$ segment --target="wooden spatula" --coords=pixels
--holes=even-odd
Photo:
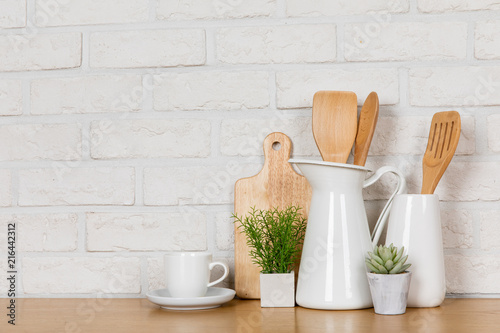
[[[354,159],[353,163],[354,165],[365,166],[366,161],[378,118],[379,110],[379,100],[376,92],[371,92],[366,99],[361,110],[358,125],[357,133],[355,141]]]
[[[421,194],[433,194],[436,187],[452,158],[455,152],[459,140],[461,128],[461,121],[459,113],[455,111],[447,111],[434,114],[429,135],[428,144],[423,159],[423,180]]]
[[[313,135],[323,160],[330,162],[346,163],[356,136],[357,128],[357,99],[356,94],[352,92],[332,91],[317,91],[313,97],[312,124]]]

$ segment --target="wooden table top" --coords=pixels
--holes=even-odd
[[[302,332],[408,332],[500,332],[500,299],[447,299],[439,308],[408,308],[406,314],[395,316],[376,315],[372,309],[349,311],[333,311],[313,310],[300,307],[290,308],[260,308],[260,301],[242,300],[233,300],[216,309],[192,311],[178,311],[164,310],[145,299],[16,299],[16,326],[8,325],[7,308],[10,299],[0,299],[1,317],[0,332],[34,332],[38,333],[77,332],[102,332],[106,333],[143,332]]]

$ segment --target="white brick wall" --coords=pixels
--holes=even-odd
[[[375,32],[370,37],[364,30],[365,23],[350,24],[346,26],[345,38],[345,42],[357,47],[354,52],[348,52],[345,58],[349,61],[389,61],[450,59],[464,59],[466,55],[467,27],[467,23],[463,22],[433,22],[429,23],[413,22],[406,23],[396,22],[388,25]]]
[[[88,213],[86,217],[87,223],[87,251],[94,251],[201,251],[206,250],[206,217],[200,213],[139,213],[135,214],[111,213]]]
[[[2,184],[2,186],[0,186],[0,206],[4,207],[9,206],[12,204],[12,173],[10,170],[6,169],[0,169],[0,184]]]
[[[142,22],[147,21],[149,14],[149,0],[127,0],[126,4],[119,0],[84,0],[58,1],[56,6],[51,6],[51,2],[46,0],[36,0],[36,12],[35,10],[36,23],[41,26],[81,25],[92,24],[125,23]]]
[[[43,169],[27,169],[19,171],[19,206],[94,205],[132,205],[134,201],[135,174],[132,167],[95,167],[75,168],[68,166],[60,166]]]
[[[149,67],[164,67],[201,65],[205,63],[205,35],[203,30],[199,29],[188,29],[184,30],[162,30],[103,32],[93,33],[90,38],[90,63],[91,67],[100,68],[126,68]]]
[[[31,160],[41,159],[54,160],[77,160],[81,158],[81,127],[77,124],[43,124],[9,125],[0,126],[0,142],[3,142],[0,146],[0,161]]]
[[[143,120],[111,122],[108,127],[102,128],[102,123],[96,121],[91,123],[91,135],[92,139],[91,154],[94,159],[125,158],[184,157],[207,157],[210,153],[210,123],[204,120],[164,120],[142,119]]]
[[[269,74],[265,72],[225,72],[213,71],[211,72],[201,72],[159,75],[155,77],[154,96],[154,106],[156,110],[194,110],[217,109],[237,109],[244,108],[253,109],[264,108],[268,106],[270,102],[269,91]]]
[[[0,28],[9,28],[24,27],[26,23],[26,0],[2,0],[2,4],[1,2],[2,9],[0,13]]]
[[[108,294],[131,293],[140,293],[140,262],[139,258],[122,258],[118,257],[110,258],[76,257],[67,258],[61,257],[47,257],[43,258],[25,258],[22,266],[24,273],[22,277],[23,286],[26,294],[44,294],[48,293],[57,294],[80,293]]]
[[[480,22],[476,24],[475,35],[475,57],[478,59],[500,59],[500,21],[489,21],[485,22]]]
[[[12,71],[43,70],[73,68],[81,66],[82,38],[82,34],[74,31],[69,33],[49,33],[0,35],[0,71]]]
[[[22,104],[23,100],[22,93],[22,82],[19,80],[0,80],[0,115],[19,115],[23,113]]]
[[[500,3],[496,0],[442,0],[438,1],[428,0],[417,0],[418,5],[418,9],[422,12],[427,13],[441,13],[449,11],[468,11],[491,10],[500,10]]]
[[[384,165],[395,165],[405,174],[410,193],[419,193],[422,180],[422,157],[434,112],[457,109],[462,117],[462,131],[456,155],[435,191],[441,199],[443,236],[449,293],[500,294],[496,281],[500,273],[498,255],[500,183],[500,2],[496,0],[356,0],[348,1],[256,0],[252,1],[216,0],[0,0],[0,208],[0,255],[6,251],[6,223],[17,221],[20,279],[18,295],[42,297],[94,296],[101,293],[123,297],[144,296],[147,290],[164,287],[163,253],[172,250],[210,251],[233,268],[234,228],[231,219],[235,180],[257,174],[263,162],[262,141],[272,131],[282,131],[293,140],[293,157],[320,159],[311,129],[312,96],[317,90],[345,90],[357,93],[359,109],[371,91],[378,92],[381,112],[366,167],[373,170]],[[395,184],[395,177],[385,175],[380,182],[364,191],[369,220],[372,225]],[[232,287],[234,271],[222,285]],[[1,256],[0,271],[6,271],[5,256]]]
[[[190,20],[203,19],[244,18],[264,16],[273,16],[276,6],[276,0],[231,1],[202,0],[158,0],[157,11],[157,18],[161,20]]]
[[[8,215],[4,214],[0,216],[0,247],[3,251],[7,246],[7,225],[10,223],[16,223],[16,228],[20,235],[17,244],[17,250],[24,252],[69,252],[77,250],[78,236],[78,216],[75,214],[36,214],[32,215],[24,214],[18,214]]]
[[[336,58],[335,25],[296,25],[292,26],[252,27],[218,29],[217,34],[217,57],[221,62],[234,64],[243,63],[310,63],[333,62]]]
[[[141,104],[143,91],[142,82],[142,77],[139,75],[102,75],[97,76],[90,76],[66,78],[49,78],[33,80],[31,84],[31,114],[87,113],[100,112],[127,111],[139,111]]]
[[[358,97],[358,104],[362,104],[371,91],[376,91],[379,96],[380,104],[396,104],[399,100],[399,79],[397,71],[392,69],[358,69],[354,68],[349,70],[337,70],[333,69],[321,70],[306,70],[278,72],[276,75],[277,95],[277,106],[284,109],[295,108],[312,107],[312,100],[315,92],[321,90],[336,90],[355,91]]]

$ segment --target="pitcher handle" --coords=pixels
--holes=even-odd
[[[391,205],[394,198],[396,194],[403,194],[407,192],[406,181],[404,176],[401,171],[394,167],[390,166],[385,166],[376,170],[375,174],[369,178],[365,180],[363,184],[363,189],[373,184],[380,179],[383,174],[390,172],[397,176],[398,183],[396,189],[388,200],[381,213],[373,230],[371,237],[373,246],[377,245],[382,232],[385,226],[385,224],[389,215]]]

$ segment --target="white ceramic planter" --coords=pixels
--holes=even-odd
[[[295,307],[295,284],[294,271],[286,274],[260,274],[261,307]]]
[[[383,274],[367,273],[370,290],[372,297],[375,313],[387,315],[393,315],[404,314],[406,311],[407,301],[411,278],[411,272],[404,272],[406,273],[394,274]]]

